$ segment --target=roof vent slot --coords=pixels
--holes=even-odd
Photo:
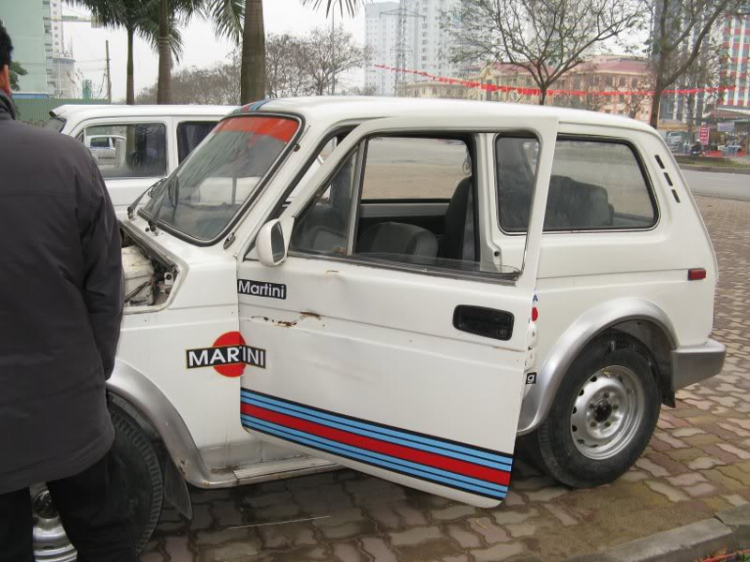
[[[655,155],[655,158],[657,162],[661,169],[665,169],[665,167],[659,155]]]

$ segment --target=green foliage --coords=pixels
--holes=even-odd
[[[11,90],[15,91],[19,90],[18,77],[26,75],[28,73],[19,63],[11,61],[9,69],[10,69],[10,76]]]
[[[318,9],[325,1],[326,7],[326,16],[330,13],[331,8],[337,4],[342,14],[345,8],[350,15],[354,15],[359,5],[363,3],[362,0],[301,0],[303,5],[313,5],[314,9]]]

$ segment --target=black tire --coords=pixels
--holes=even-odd
[[[571,365],[558,392],[546,419],[538,429],[523,440],[535,463],[548,474],[563,484],[578,488],[593,487],[614,481],[627,471],[641,455],[650,440],[658,420],[660,409],[660,395],[655,363],[647,348],[634,338],[618,332],[607,332],[590,343]],[[607,441],[610,429],[616,436]],[[625,410],[634,412],[629,418]]]
[[[119,466],[123,481],[129,517],[133,527],[133,537],[137,552],[142,550],[150,538],[159,520],[163,504],[163,479],[160,459],[151,440],[132,418],[116,406],[110,404],[110,411],[116,435],[112,451],[115,461]]]

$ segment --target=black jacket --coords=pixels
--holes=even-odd
[[[13,121],[13,103],[0,91],[0,494],[38,483],[77,474],[101,458],[113,444],[114,432],[106,404],[105,381],[113,369],[122,311],[122,271],[119,232],[115,214],[104,183],[90,152],[78,141],[68,136]]]

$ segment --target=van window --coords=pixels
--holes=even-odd
[[[180,164],[202,141],[213,129],[216,125],[218,121],[197,121],[193,122],[182,122],[178,124],[177,129],[178,160]]]
[[[84,130],[82,138],[84,144],[91,152],[104,179],[163,177],[167,172],[166,137],[166,126],[160,123],[139,123],[137,124],[114,124],[88,127]]]
[[[562,137],[556,143],[544,227],[545,232],[556,231],[649,228],[655,224],[657,216],[654,200],[640,164],[632,148],[624,143],[611,141],[568,138]],[[498,137],[496,144],[497,183],[500,225],[504,231],[515,233],[525,232],[528,225],[530,203],[533,191],[538,145],[534,139],[515,137]]]

